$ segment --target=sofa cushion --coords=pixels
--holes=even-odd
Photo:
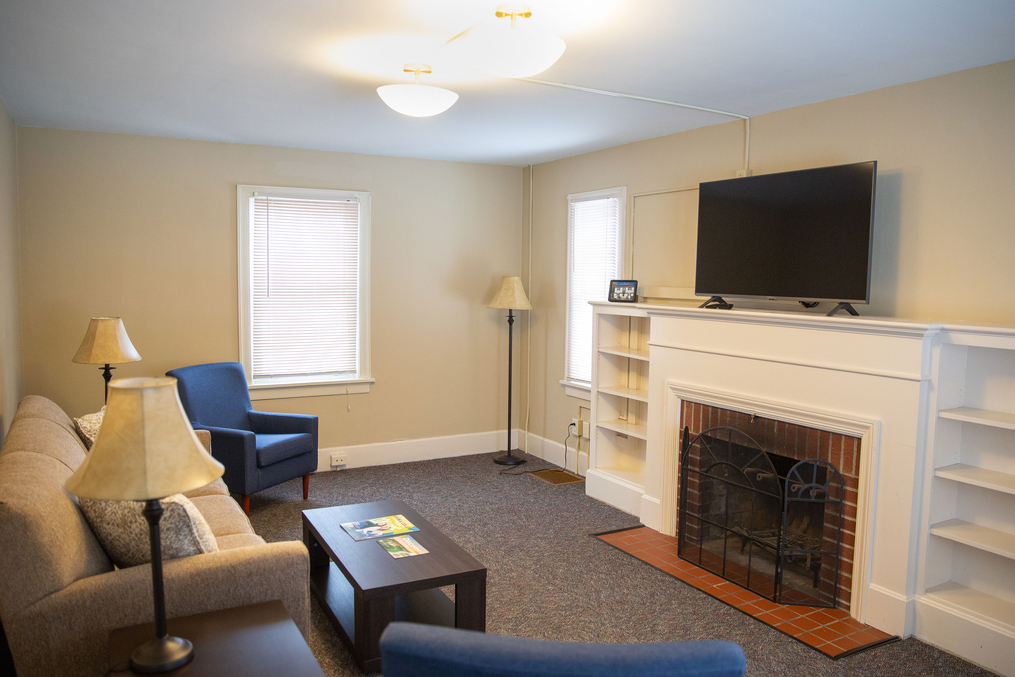
[[[194,490],[184,493],[184,496],[192,500],[200,496],[219,495],[229,496],[229,491],[222,478],[218,478],[209,484]]]
[[[236,548],[257,546],[265,544],[265,540],[255,534],[233,534],[222,536],[216,539],[220,551],[236,549]]]
[[[112,564],[93,534],[74,499],[64,491],[63,485],[73,472],[65,463],[51,455],[21,451],[17,445],[23,432],[16,433],[12,432],[5,441],[4,452],[0,457],[0,603],[5,617],[79,580],[113,570]],[[72,432],[50,428],[63,445],[76,448],[83,458],[84,453]],[[39,430],[51,426],[33,426]],[[19,429],[27,422],[22,419]]]
[[[76,432],[50,420],[19,417],[14,419],[5,439],[2,454],[24,452],[50,457],[61,464],[72,474],[77,469],[86,457],[86,450]]]
[[[278,462],[313,451],[315,447],[312,434],[307,433],[297,433],[293,434],[257,434],[255,442],[258,467],[266,467]]]
[[[109,557],[120,569],[151,562],[150,530],[148,522],[143,513],[144,501],[127,501],[80,499],[80,508]],[[208,524],[194,504],[180,493],[160,500],[165,512],[159,521],[162,560],[167,560],[218,551],[217,543]]]
[[[103,421],[105,410],[105,405],[97,413],[82,415],[82,417],[73,419],[75,429],[87,449],[90,450],[94,443],[97,437]]]
[[[65,429],[76,437],[76,433],[73,422],[61,408],[49,399],[36,395],[25,396],[20,402],[16,414],[12,419],[11,424],[23,418],[30,419],[45,419],[57,424]]]
[[[224,536],[238,534],[253,534],[254,532],[249,520],[240,507],[238,503],[229,496],[217,495],[208,495],[192,498],[193,503],[200,511],[209,525],[216,539]]]

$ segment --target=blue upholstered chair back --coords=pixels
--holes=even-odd
[[[728,641],[701,641],[618,645],[567,643],[509,637],[445,627],[396,622],[388,625],[380,640],[384,677],[516,677],[523,675],[550,677],[742,677],[746,669],[746,659],[740,647]]]
[[[168,371],[167,375],[177,378],[181,401],[191,421],[210,426],[251,431],[248,413],[252,408],[242,364],[231,362],[221,362],[184,367]]]

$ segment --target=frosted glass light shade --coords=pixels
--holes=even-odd
[[[395,84],[378,87],[377,92],[384,103],[397,112],[416,118],[437,115],[449,109],[458,99],[459,95],[453,91],[437,87],[415,84]]]
[[[99,435],[87,456],[64,486],[68,492],[82,498],[117,500],[140,500],[159,499],[205,486],[224,474],[224,467],[207,452],[195,434],[180,402],[175,378],[132,378],[110,382],[108,403]]]
[[[566,49],[566,43],[560,38],[550,33],[531,27],[520,22],[513,29],[506,22],[485,29],[479,28],[466,38],[470,43],[466,48],[472,65],[482,71],[492,75],[508,78],[520,78],[533,76],[546,70],[560,58]]]

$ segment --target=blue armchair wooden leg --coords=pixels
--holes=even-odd
[[[310,475],[308,474],[303,475],[303,499],[306,500],[308,499],[309,491],[309,479]]]
[[[241,498],[241,505],[243,510],[245,514],[249,517],[250,511],[250,495],[242,495]]]

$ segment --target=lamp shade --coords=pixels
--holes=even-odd
[[[431,86],[416,84],[394,84],[378,87],[377,92],[384,103],[397,112],[416,118],[433,116],[442,113],[452,106],[459,98],[458,94],[450,90]]]
[[[88,364],[118,364],[142,360],[128,337],[120,317],[93,317],[90,322],[84,338],[77,352],[72,359],[73,363]]]
[[[531,309],[532,307],[525,293],[520,277],[504,276],[502,279],[501,286],[494,298],[488,306],[489,308],[508,309]]]
[[[151,500],[203,487],[224,474],[224,466],[210,456],[198,439],[185,414],[179,397],[175,378],[134,378],[117,380],[110,383],[108,403],[100,432],[90,452],[65,485],[68,492],[82,498],[117,500]]]

